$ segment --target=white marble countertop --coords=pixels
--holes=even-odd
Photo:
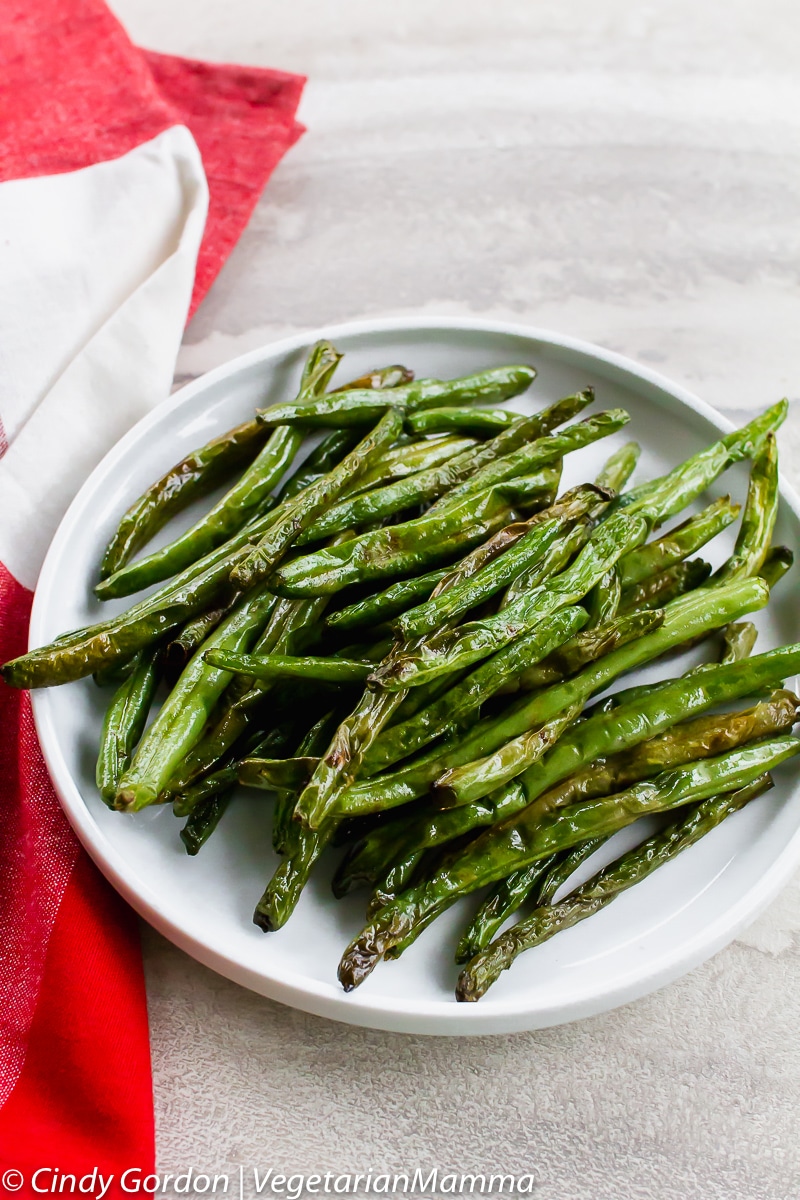
[[[518,0],[291,0],[111,0],[135,40],[158,50],[297,70],[310,78],[300,114],[309,131],[280,166],[239,245],[186,334],[178,375],[187,378],[279,335],[353,317],[421,312],[505,317],[589,338],[654,366],[736,418],[800,388],[800,136],[800,82],[796,67],[800,10],[793,0],[729,3]],[[649,998],[576,1025],[527,1034],[455,1041],[359,1031],[286,1009],[216,977],[147,930],[144,939],[153,1046],[159,1168],[264,1166],[300,1171],[426,1167],[534,1173],[539,1200],[742,1200],[787,1200],[800,1194],[800,879],[795,881],[748,932],[703,967]],[[784,468],[800,484],[800,401],[780,435]]]

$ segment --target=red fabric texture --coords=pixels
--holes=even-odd
[[[39,997],[49,938],[65,888],[80,850],[55,796],[37,742],[28,693],[13,689],[0,682],[0,1105],[12,1093],[25,1060],[29,1031]],[[0,661],[5,661],[25,651],[32,596],[0,564]],[[2,1143],[3,1112],[0,1108],[0,1147]]]
[[[0,70],[5,98],[0,108],[0,180],[61,173],[118,157],[174,125],[185,124],[191,131],[201,152],[210,190],[209,215],[199,257],[190,315],[194,312],[245,226],[262,191],[277,163],[304,130],[294,119],[305,79],[293,74],[257,68],[211,64],[143,51],[134,47],[110,10],[98,0],[0,0]]]
[[[245,67],[220,68],[205,63],[145,52],[144,56],[159,92],[180,112],[184,123],[189,127],[200,149],[210,190],[208,219],[198,261],[190,317],[210,286],[242,232],[269,177],[287,149],[298,139],[304,128],[293,119],[304,81],[301,77]],[[225,113],[224,126],[220,121],[220,111]]]
[[[0,1167],[20,1170],[26,1179],[17,1196],[33,1195],[29,1172],[41,1165],[83,1175],[97,1166],[106,1176],[133,1167],[154,1169],[153,1113],[145,993],[135,917],[97,872],[75,840],[54,795],[36,739],[28,696],[0,684]],[[118,157],[175,124],[186,124],[198,142],[210,188],[209,215],[199,257],[191,311],[195,310],[240,235],[274,167],[303,130],[293,117],[305,82],[300,76],[254,68],[211,65],[138,50],[101,0],[0,0],[0,79],[0,181],[70,171]],[[31,597],[0,563],[0,662],[23,652],[26,646]]]
[[[120,1188],[120,1173],[132,1167],[152,1172],[154,1135],[146,1002],[137,927],[130,910],[81,852],[66,888],[49,945],[39,1001],[30,1030],[23,1075],[0,1114],[0,1127],[7,1135],[0,1144],[0,1165],[21,1172],[27,1188],[22,1195],[33,1194],[31,1179],[37,1169],[52,1167],[84,1178],[96,1168],[103,1177],[115,1176],[106,1197],[129,1195]],[[52,1183],[51,1174],[38,1177],[36,1185],[46,1191]]]

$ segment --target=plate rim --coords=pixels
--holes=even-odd
[[[127,861],[94,820],[64,760],[49,703],[49,688],[30,692],[35,725],[46,764],[60,804],[75,834],[102,873],[138,914],[175,945],[217,973],[264,996],[316,1015],[358,1026],[397,1032],[436,1035],[486,1035],[549,1027],[608,1011],[658,990],[712,957],[763,911],[800,864],[800,824],[759,880],[719,917],[677,950],[668,952],[645,972],[636,968],[604,985],[601,978],[591,996],[532,1008],[521,997],[505,1000],[486,997],[478,1005],[458,1004],[451,999],[416,1001],[382,996],[376,1001],[360,991],[348,996],[336,986],[283,967],[277,972],[257,971],[197,937],[160,908],[157,893]],[[545,328],[490,318],[422,315],[367,318],[324,326],[272,341],[236,357],[189,381],[146,414],[111,447],[80,487],[64,515],[49,546],[34,593],[29,631],[29,647],[42,643],[42,627],[62,544],[69,541],[85,492],[92,490],[96,477],[107,474],[146,433],[206,389],[263,362],[278,361],[323,337],[332,341],[367,334],[449,331],[520,337],[581,354],[656,387],[724,433],[735,428],[733,422],[685,387],[628,357],[585,340]],[[800,498],[782,474],[779,494],[800,523]]]

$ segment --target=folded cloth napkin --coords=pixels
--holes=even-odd
[[[0,70],[5,96],[0,119],[0,662],[25,651],[32,592],[49,540],[79,484],[120,435],[169,392],[182,329],[237,240],[273,168],[303,130],[294,117],[304,82],[299,76],[258,69],[206,64],[138,50],[100,0],[0,0]],[[38,747],[28,695],[0,685],[0,1169],[21,1172],[21,1195],[35,1194],[31,1174],[38,1168],[115,1177],[107,1196],[119,1195],[119,1176],[125,1168],[154,1169],[153,1113],[145,994],[135,918],[81,851],[57,803]]]

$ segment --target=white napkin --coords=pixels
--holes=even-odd
[[[65,510],[87,475],[124,432],[169,393],[176,358],[187,315],[208,203],[208,189],[197,145],[186,127],[175,126],[120,158],[66,174],[0,183],[0,542],[0,560],[23,585],[33,589],[46,549]]]

